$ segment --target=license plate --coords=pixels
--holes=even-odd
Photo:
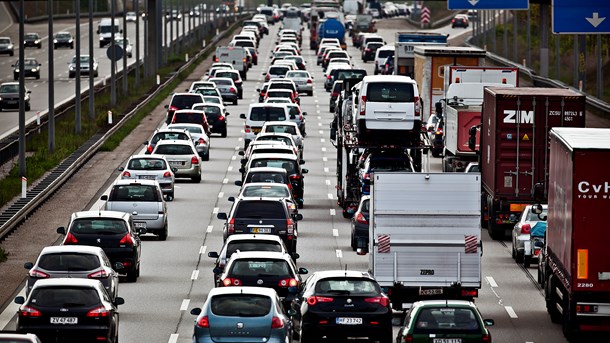
[[[135,228],[147,229],[146,228],[147,226],[146,222],[134,222]]]
[[[68,324],[73,325],[78,323],[78,318],[76,317],[51,317],[50,319],[50,323],[53,324]]]
[[[169,164],[172,166],[183,166],[184,162],[180,161],[169,161]]]
[[[7,104],[17,104],[18,101],[16,100],[7,100]]]
[[[252,228],[251,231],[251,233],[260,233],[267,234],[271,233],[271,228]]]
[[[419,291],[419,295],[438,295],[443,294],[443,289],[420,289]]]
[[[336,324],[341,325],[361,325],[363,321],[362,322],[362,318],[341,317],[340,317],[338,318],[336,318]]]
[[[156,180],[156,176],[152,175],[140,175],[139,178],[140,179],[152,180]]]
[[[260,132],[262,128],[252,128],[253,133],[258,134]]]
[[[432,342],[435,343],[462,343],[462,339],[460,338],[434,338]]]

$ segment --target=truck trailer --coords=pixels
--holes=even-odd
[[[448,36],[441,34],[429,32],[395,32],[395,45],[394,66],[395,74],[414,77],[414,47],[417,45],[425,45],[446,46]]]

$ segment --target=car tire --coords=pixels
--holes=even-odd
[[[37,74],[36,77],[36,79],[40,79],[40,74]]]
[[[98,77],[99,73],[98,75],[98,71],[96,71],[95,70],[94,77]]]
[[[221,131],[221,136],[222,138],[226,138],[227,136],[227,131],[226,126],[222,132]]]
[[[192,177],[191,180],[195,183],[200,183],[201,181],[201,175],[197,175],[199,176]]]
[[[351,236],[351,247],[353,251],[356,251],[357,249],[357,244],[356,240],[354,236],[354,234],[352,231]]]
[[[73,78],[76,76],[72,73],[69,73],[69,78]]]
[[[166,241],[168,236],[168,228],[167,223],[164,227],[163,231],[158,235],[159,241]]]
[[[525,258],[525,253],[523,252],[516,251],[516,254],[515,259],[516,263],[523,263]]]
[[[25,107],[25,111],[30,111],[31,109],[31,104],[28,102],[26,102]]]
[[[307,93],[309,96],[313,96],[313,91],[314,90],[310,91]]]
[[[15,74],[14,77],[14,81],[17,81],[19,78],[18,74]]]
[[[54,49],[56,50],[58,48],[57,45],[54,45]]]
[[[167,201],[173,201],[174,199],[174,192],[172,192],[168,194],[167,195],[166,197]]]
[[[139,271],[139,267],[136,267],[138,268],[130,272],[127,272],[126,279],[126,281],[131,283],[136,282],[138,277]]]
[[[238,100],[237,99],[233,101],[233,105],[236,105],[234,106],[238,105]]]
[[[14,52],[12,50],[9,54],[10,56],[14,56]]]
[[[515,261],[516,257],[516,250],[514,246],[514,243],[512,246],[511,252],[511,256]]]
[[[531,262],[531,258],[527,257],[524,257],[523,264],[524,268],[528,269],[530,266]]]
[[[209,161],[210,157],[209,154],[209,150],[208,153],[207,153],[202,156],[202,160],[205,161]]]

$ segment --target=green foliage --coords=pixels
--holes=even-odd
[[[5,262],[7,260],[9,253],[4,250],[0,247],[0,263]]]

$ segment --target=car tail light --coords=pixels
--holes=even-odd
[[[407,343],[411,343],[413,342],[413,338],[412,334],[408,334],[403,337],[403,342]]]
[[[419,117],[421,116],[420,111],[420,104],[419,102],[420,98],[416,96],[415,98],[414,96],[414,113],[415,117]]]
[[[168,171],[169,172],[165,172],[163,176],[164,178],[168,178],[172,176],[172,174]]]
[[[63,244],[65,245],[68,244],[77,244],[78,242],[78,241],[75,236],[71,233],[68,233],[66,236],[66,237]]]
[[[226,278],[222,280],[222,285],[227,287],[230,286],[241,286],[242,284],[241,280],[240,280],[236,278]]]
[[[269,81],[270,79],[270,75],[268,74],[266,74],[265,79],[265,81]]]
[[[360,116],[365,116],[366,102],[366,96],[361,96],[360,102],[359,104],[359,108]]]
[[[534,257],[538,257],[540,255],[540,251],[542,250],[538,249],[535,249],[534,252]]]
[[[279,318],[274,316],[272,319],[271,329],[279,329],[284,327],[284,325],[283,321]]]
[[[597,313],[598,311],[598,306],[596,305],[576,305],[576,313],[589,313],[587,314]]]
[[[298,280],[297,280],[294,278],[291,278],[287,279],[283,279],[278,282],[278,286],[281,287],[294,287],[298,286]]]
[[[243,61],[245,64],[247,62],[247,58],[244,58]]]
[[[531,229],[531,225],[529,224],[523,224],[521,227],[521,234],[530,234]]]
[[[233,234],[235,231],[235,227],[234,223],[235,219],[233,218],[231,218],[228,223],[227,229],[229,234]]]
[[[205,144],[206,142],[203,138],[199,138],[198,143],[201,144]]]
[[[359,223],[362,224],[368,224],[368,221],[362,213],[358,213],[355,220]]]
[[[147,151],[150,153],[152,153],[153,149],[152,145],[148,145],[147,147]]]
[[[302,121],[303,120],[303,116],[301,113],[299,116],[299,120]]]
[[[312,79],[308,79],[307,82],[308,84],[312,84],[313,82],[313,80]]]
[[[132,246],[134,245],[134,241],[130,234],[126,234],[119,242],[119,244],[123,244],[127,245]]]
[[[482,338],[482,342],[491,343],[492,341],[491,335],[489,334],[484,334]]]
[[[228,90],[232,93],[237,93],[237,90],[233,87],[232,87]]]
[[[293,237],[294,231],[294,223],[292,219],[287,219],[287,230],[288,238],[290,241]]]
[[[47,278],[51,277],[47,274],[41,271],[35,269],[31,269],[33,270],[30,270],[29,275],[30,277],[39,278]]]
[[[226,118],[225,117],[221,115],[218,119],[218,121],[222,121]]]
[[[199,158],[198,160],[197,156],[193,156],[191,159],[191,164],[197,165],[198,163],[199,165]]]
[[[175,111],[180,109],[174,106],[169,106],[168,109],[168,111]]]
[[[328,75],[327,78],[329,80],[331,80],[331,75]]]
[[[364,173],[363,175],[363,179],[366,180],[370,180],[370,174],[368,173]]]
[[[99,270],[101,271],[94,272],[88,275],[87,277],[90,278],[106,278],[110,275],[104,270]]]
[[[250,133],[251,131],[251,127],[247,125],[245,125],[244,132],[246,133]]]
[[[452,23],[455,23],[455,19],[452,19]]]
[[[375,303],[379,304],[384,307],[387,307],[389,304],[389,298],[381,296],[382,297],[365,298],[364,301],[368,303]]]
[[[301,176],[299,175],[291,175],[289,178],[292,180],[300,180],[301,178]]]
[[[131,175],[128,171],[124,171],[122,174],[123,177],[131,177]]]
[[[202,328],[209,328],[209,317],[207,316],[203,316],[197,320],[197,326],[201,327]]]
[[[334,299],[329,297],[314,296],[310,296],[307,300],[308,305],[313,306],[317,304],[318,302],[323,303],[333,302]]]
[[[365,48],[365,52],[370,52],[371,51],[370,48]]]
[[[441,135],[443,134],[443,130],[440,128],[439,127],[435,133],[437,135]]]
[[[331,95],[331,97],[336,98],[340,95],[339,94],[338,92],[332,92]]]
[[[103,307],[98,307],[89,311],[86,315],[86,317],[107,317],[109,316],[109,312],[106,308],[102,306]]]
[[[462,297],[478,297],[478,290],[476,289],[462,289],[461,294],[462,292]]]
[[[24,306],[19,312],[19,316],[22,317],[40,317],[43,315],[42,314],[38,309],[28,306]]]

